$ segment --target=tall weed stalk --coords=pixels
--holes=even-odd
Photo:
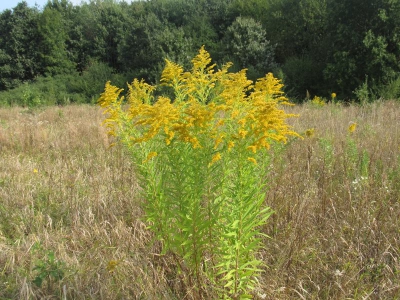
[[[109,129],[109,134],[114,136],[128,148],[136,167],[136,171],[142,191],[144,208],[148,226],[162,243],[163,253],[172,253],[176,258],[180,271],[186,271],[189,288],[194,291],[191,296],[198,299],[214,297],[234,299],[252,298],[251,291],[255,288],[257,275],[261,272],[261,261],[257,256],[263,237],[260,229],[272,212],[264,203],[266,189],[265,180],[268,163],[268,148],[279,142],[286,142],[288,136],[298,135],[286,124],[286,119],[293,116],[284,112],[279,106],[288,102],[281,90],[283,85],[269,73],[254,83],[247,79],[245,70],[235,73],[228,72],[230,62],[217,71],[207,51],[202,48],[192,62],[193,66],[191,72],[185,72],[181,66],[167,60],[161,81],[170,90],[167,96],[154,97],[156,87],[135,79],[129,87],[127,99],[120,97],[122,90],[108,83],[98,102],[108,115],[105,124]]]

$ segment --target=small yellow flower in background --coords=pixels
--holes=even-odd
[[[33,173],[38,173],[38,169],[35,168],[33,171]]]
[[[110,260],[107,265],[107,269],[109,273],[113,273],[118,265],[119,265],[119,261],[115,260]]]
[[[348,128],[348,131],[350,134],[354,133],[357,127],[357,123],[353,122],[352,122]]]
[[[321,97],[315,96],[311,101],[312,104],[316,106],[320,106],[320,107],[325,105],[325,102]]]
[[[331,96],[332,100],[333,100],[337,97],[336,93],[332,93]]]
[[[281,80],[274,77],[272,73],[268,73],[265,77],[261,78],[258,79],[255,84],[255,90],[257,91],[266,93],[266,94],[271,96],[271,99],[273,99],[277,100],[282,103],[289,104],[288,99],[284,96],[284,92],[282,90],[283,86],[284,86]]]
[[[313,128],[309,128],[311,129],[307,129],[305,132],[305,135],[310,138],[314,136],[315,133],[315,129]]]

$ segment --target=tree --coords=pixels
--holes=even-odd
[[[387,0],[373,0],[369,1],[355,0],[337,1],[329,0],[328,4],[330,19],[329,26],[331,49],[327,66],[325,70],[325,78],[344,96],[351,99],[354,95],[353,91],[367,82],[370,88],[375,89],[387,84],[400,72],[400,39],[398,33],[400,29],[400,5],[397,1]]]
[[[236,62],[240,68],[252,68],[255,74],[250,74],[250,77],[258,77],[262,76],[273,69],[276,65],[274,55],[274,51],[275,47],[267,40],[265,31],[262,27],[262,25],[251,18],[238,17],[228,28],[224,40],[226,47],[227,56],[232,58],[234,62]]]
[[[124,68],[125,72],[133,71],[135,77],[141,77],[151,82],[157,81],[158,75],[165,64],[164,59],[166,58],[185,65],[189,63],[189,55],[191,47],[191,40],[185,36],[183,29],[165,21],[161,21],[156,15],[151,12],[136,19],[130,18],[129,30],[121,41],[119,48],[120,61]]]
[[[38,33],[40,37],[38,50],[40,55],[41,69],[42,73],[48,76],[53,76],[59,74],[69,73],[75,69],[75,67],[68,54],[67,49],[66,42],[68,39],[68,35],[65,26],[65,22],[63,16],[60,11],[48,4],[40,16],[38,23]]]
[[[38,8],[29,8],[26,2],[22,1],[12,10],[6,10],[0,14],[0,89],[4,90],[18,86],[21,82],[35,78],[39,73],[37,42],[39,38],[37,28],[39,13]]]

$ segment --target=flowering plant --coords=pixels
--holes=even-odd
[[[120,96],[122,90],[108,83],[98,102],[108,115],[105,122],[110,134],[127,146],[137,167],[137,174],[144,197],[143,205],[149,227],[162,242],[164,252],[171,252],[180,259],[181,269],[189,270],[189,280],[200,298],[210,293],[217,293],[221,298],[241,299],[249,297],[262,262],[255,255],[260,248],[262,236],[260,228],[270,215],[272,210],[265,204],[265,174],[268,164],[268,150],[275,142],[286,142],[289,136],[298,136],[285,121],[292,115],[286,113],[280,108],[280,104],[289,104],[282,91],[283,84],[270,73],[254,83],[247,79],[245,70],[235,73],[228,72],[231,62],[217,70],[206,50],[202,48],[192,62],[192,70],[186,73],[181,66],[167,60],[160,82],[171,90],[170,96],[154,96],[156,87],[135,79],[130,85],[126,100]]]

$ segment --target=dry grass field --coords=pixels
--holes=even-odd
[[[183,285],[169,255],[160,255],[160,248],[143,222],[133,168],[128,156],[119,146],[109,148],[109,141],[101,124],[103,117],[99,108],[91,106],[67,106],[42,109],[6,108],[0,110],[0,299],[190,299],[188,288]],[[273,157],[268,180],[269,189],[266,202],[275,212],[262,230],[271,237],[265,240],[265,248],[260,254],[266,266],[254,295],[255,299],[400,299],[400,103],[392,101],[378,102],[371,104],[343,106],[331,104],[320,107],[309,104],[286,108],[301,116],[290,120],[295,129],[306,137],[275,148],[271,153]],[[349,132],[349,125],[357,123],[354,133]]]

